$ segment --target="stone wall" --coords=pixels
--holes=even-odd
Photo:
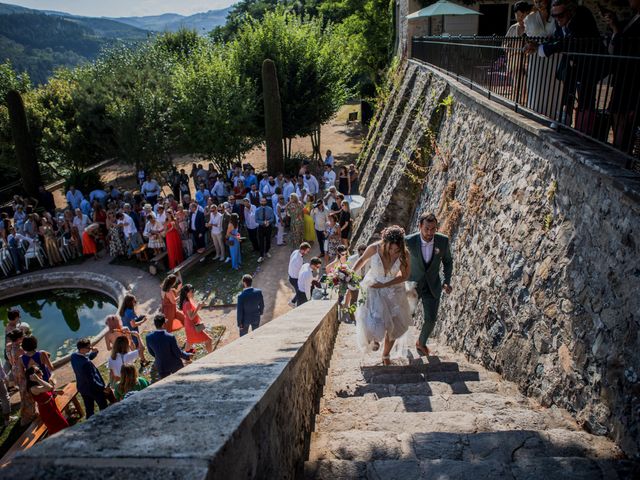
[[[63,431],[20,455],[2,472],[2,479],[91,479],[108,478],[145,480],[150,479],[292,479],[299,476],[308,455],[309,439],[338,327],[335,302],[314,300],[290,312],[127,399],[114,405],[83,423]]]
[[[442,230],[451,236],[454,261],[453,293],[443,299],[436,334],[445,342],[518,384],[522,391],[549,406],[558,405],[568,409],[591,432],[610,435],[629,455],[638,455],[640,399],[640,177],[622,169],[615,153],[583,142],[572,134],[555,132],[498,105],[423,66],[412,62],[403,67],[389,106],[381,111],[362,153],[360,166],[369,208],[355,227],[356,243],[367,243],[376,232],[389,223],[400,223],[415,232],[418,215],[425,210],[438,213]],[[388,125],[411,133],[384,132]],[[392,147],[404,155],[380,154]],[[420,95],[416,108],[411,107],[414,96]]]

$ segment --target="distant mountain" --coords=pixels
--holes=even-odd
[[[108,48],[118,43],[135,43],[146,39],[151,32],[109,19],[72,16],[58,12],[44,12],[11,5],[0,4],[0,63],[9,60],[18,71],[27,71],[35,84],[44,83],[57,67],[63,66],[72,67],[95,59],[104,48]]]
[[[176,31],[182,28],[192,29],[202,34],[207,33],[217,26],[224,25],[228,14],[232,7],[228,7],[224,9],[213,10],[188,16],[183,16],[178,14],[172,13],[156,16],[134,17],[123,17],[111,19],[133,26],[140,28],[158,32],[167,31]]]
[[[111,18],[113,20],[139,28],[152,31],[164,31],[166,26],[171,23],[186,18],[185,16],[173,13],[168,13],[162,15],[138,17],[129,17]]]

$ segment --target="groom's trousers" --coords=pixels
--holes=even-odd
[[[435,327],[440,299],[438,298],[434,298],[430,291],[428,292],[423,292],[421,296],[424,314],[424,319],[419,338],[419,345],[426,346],[428,338],[429,338]]]

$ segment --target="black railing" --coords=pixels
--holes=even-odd
[[[545,40],[520,37],[495,37],[413,37],[412,42],[412,58],[422,61],[453,76],[459,81],[486,94],[490,98],[554,126],[568,128],[602,143],[607,144],[628,155],[627,167],[640,171],[640,56],[637,52],[640,39],[627,39],[629,49],[619,45],[611,46],[602,38],[562,40],[554,43]],[[539,55],[536,45],[544,45],[545,56]]]

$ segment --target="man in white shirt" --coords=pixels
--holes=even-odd
[[[82,235],[82,233],[89,223],[89,219],[87,215],[85,215],[78,207],[75,211],[76,214],[73,220],[73,225],[77,228],[80,235]]]
[[[315,197],[319,192],[319,184],[316,178],[308,172],[304,176],[304,182],[307,192]]]
[[[211,191],[211,195],[215,196],[217,202],[221,202],[226,201],[225,189],[222,175],[218,175],[214,185]]]
[[[323,175],[324,187],[327,191],[330,187],[335,186],[336,177],[336,173],[333,170],[331,166],[327,164],[325,164],[324,168],[325,170]]]
[[[325,165],[329,165],[333,170],[334,162],[334,158],[332,154],[331,150],[327,150],[326,153],[325,161]]]
[[[218,207],[214,205],[211,207],[210,212],[209,221],[206,226],[211,229],[211,236],[216,252],[216,256],[213,260],[217,259],[221,261],[225,261],[225,251],[223,238],[222,223],[223,223],[222,206]]]
[[[128,253],[130,256],[132,252],[140,246],[137,229],[133,220],[129,215],[123,212],[118,212],[116,216],[117,225],[121,225],[124,237],[127,244],[128,249]]]
[[[282,194],[285,198],[285,202],[288,202],[290,198],[291,193],[295,193],[295,186],[288,175],[284,177],[284,183],[282,189]]]
[[[314,224],[315,231],[319,246],[320,250],[320,255],[322,258],[325,254],[325,233],[326,225],[328,218],[328,212],[324,205],[324,203],[321,199],[316,202],[316,205],[311,212],[311,216],[313,220]]]
[[[294,290],[294,297],[289,301],[289,305],[293,307],[297,298],[299,272],[304,263],[304,256],[309,253],[311,248],[308,242],[303,242],[297,250],[293,251],[290,257],[288,268],[289,283],[291,284]]]
[[[296,306],[299,306],[311,300],[312,291],[313,287],[319,287],[319,283],[314,278],[314,274],[319,271],[322,264],[322,262],[319,258],[315,257],[311,259],[309,264],[304,264],[300,270],[298,280],[298,289],[296,302]]]
[[[157,198],[160,193],[160,187],[156,180],[150,175],[147,180],[143,183],[141,188],[141,192],[144,196],[147,203],[149,203],[153,206],[157,202]]]
[[[275,180],[272,176],[269,176],[267,182],[263,187],[261,191],[262,196],[268,200],[271,200],[272,195],[275,193],[275,190],[277,186]]]
[[[75,210],[75,209],[80,208],[80,204],[84,198],[83,194],[72,185],[71,185],[68,192],[66,194],[66,199],[71,208]]]
[[[160,205],[157,206],[156,221],[159,223],[164,227],[164,225],[166,221],[166,214],[164,208],[164,206]]]
[[[255,219],[256,207],[250,203],[248,199],[243,199],[244,211],[243,209],[244,217],[244,224],[247,230],[250,241],[255,252],[259,252],[260,250],[258,240],[258,225]]]

